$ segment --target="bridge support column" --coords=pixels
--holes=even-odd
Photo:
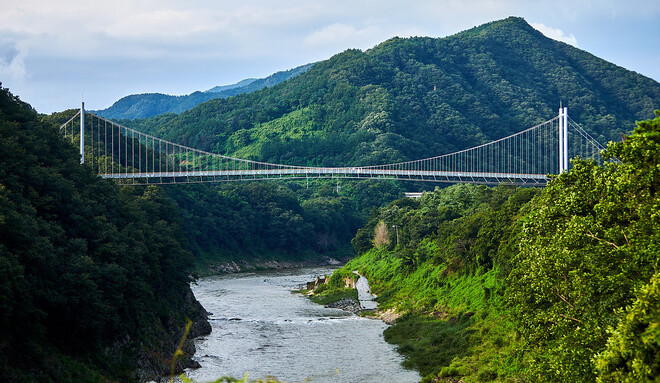
[[[567,127],[568,123],[567,114],[567,107],[560,107],[559,112],[559,149],[559,169],[558,174],[568,170],[568,138]]]
[[[562,117],[564,121],[562,125],[564,130],[563,137],[564,137],[563,144],[564,166],[564,171],[567,171],[569,167],[568,143],[568,116],[567,107],[564,107]]]
[[[81,164],[84,164],[84,129],[85,121],[84,117],[85,115],[84,102],[81,102],[80,117],[80,146]]]

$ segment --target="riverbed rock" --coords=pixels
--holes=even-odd
[[[145,337],[148,341],[134,342],[133,346],[137,355],[137,361],[136,380],[141,382],[152,381],[160,382],[166,380],[170,377],[173,357],[181,340],[184,336],[185,324],[181,319],[187,317],[192,321],[189,333],[182,347],[183,354],[179,356],[174,364],[174,373],[178,374],[183,372],[185,368],[199,368],[199,363],[191,359],[195,351],[194,338],[211,333],[211,326],[207,319],[209,314],[194,297],[193,293],[189,290],[183,298],[183,303],[179,308],[179,313],[174,313],[163,323],[155,323],[152,329],[153,333]]]
[[[363,310],[360,305],[359,301],[353,298],[345,298],[335,302],[334,302],[324,306],[330,308],[336,308],[358,314]]]

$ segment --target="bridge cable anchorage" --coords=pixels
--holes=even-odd
[[[172,142],[132,129],[86,111],[83,102],[79,111],[59,128],[63,136],[75,144],[79,145],[82,164],[87,154],[88,163],[101,177],[114,180],[119,183],[132,185],[249,180],[329,178],[362,179],[391,179],[453,183],[464,182],[487,184],[543,185],[549,181],[548,175],[560,173],[569,169],[570,165],[568,159],[578,157],[595,160],[602,164],[601,152],[605,148],[579,125],[569,118],[567,108],[560,108],[558,116],[517,133],[467,149],[428,158],[378,165],[343,167],[317,167],[288,165],[243,159],[196,149]]]

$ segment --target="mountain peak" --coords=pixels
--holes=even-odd
[[[538,36],[543,36],[540,32],[534,28],[522,17],[511,16],[507,18],[487,23],[456,34],[453,36],[462,35],[489,36],[496,36],[506,34],[520,34],[518,33],[532,34]]]
[[[653,111],[654,101],[660,99],[660,84],[616,66],[583,51],[546,37],[520,17],[508,17],[444,38],[420,37],[390,39],[367,51],[347,50],[317,64],[306,74],[264,91],[222,101],[210,101],[189,114],[183,114],[163,128],[155,121],[149,129],[168,132],[166,138],[188,137],[190,145],[205,150],[216,150],[243,158],[254,158],[264,162],[336,166],[397,162],[435,156],[477,145],[506,136],[554,117],[560,100],[570,107],[571,116],[584,125],[589,134],[603,143],[615,138]]]

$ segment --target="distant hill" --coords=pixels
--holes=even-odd
[[[219,93],[230,90],[243,87],[248,85],[257,80],[257,79],[253,78],[249,78],[240,81],[237,83],[231,85],[217,86],[206,91],[206,92]],[[277,72],[280,73],[285,73],[283,72]]]
[[[106,109],[93,112],[107,118],[120,119],[126,119],[147,118],[167,113],[181,113],[190,109],[201,103],[217,98],[225,98],[261,89],[265,87],[270,87],[294,77],[308,70],[314,64],[307,64],[296,68],[279,72],[262,79],[246,79],[232,85],[218,86],[204,92],[198,91],[188,95],[178,96],[167,95],[159,93],[153,93],[130,95],[122,98]]]
[[[649,78],[617,66],[580,49],[548,38],[520,18],[513,17],[490,23],[444,38],[393,38],[367,51],[348,50],[318,64],[292,80],[269,88],[227,99],[213,99],[179,115],[131,122],[134,127],[183,144],[206,150],[272,162],[306,165],[362,165],[388,163],[444,154],[496,139],[532,126],[555,116],[560,103],[569,107],[569,115],[600,141],[617,140],[640,120],[652,118],[654,109],[660,108],[660,84]]]
[[[311,63],[285,71],[281,71],[262,79],[246,79],[234,85],[226,86],[218,86],[208,90],[207,93],[209,92],[222,94],[223,98],[251,92],[276,85],[282,82],[297,76],[309,70],[315,63]]]

